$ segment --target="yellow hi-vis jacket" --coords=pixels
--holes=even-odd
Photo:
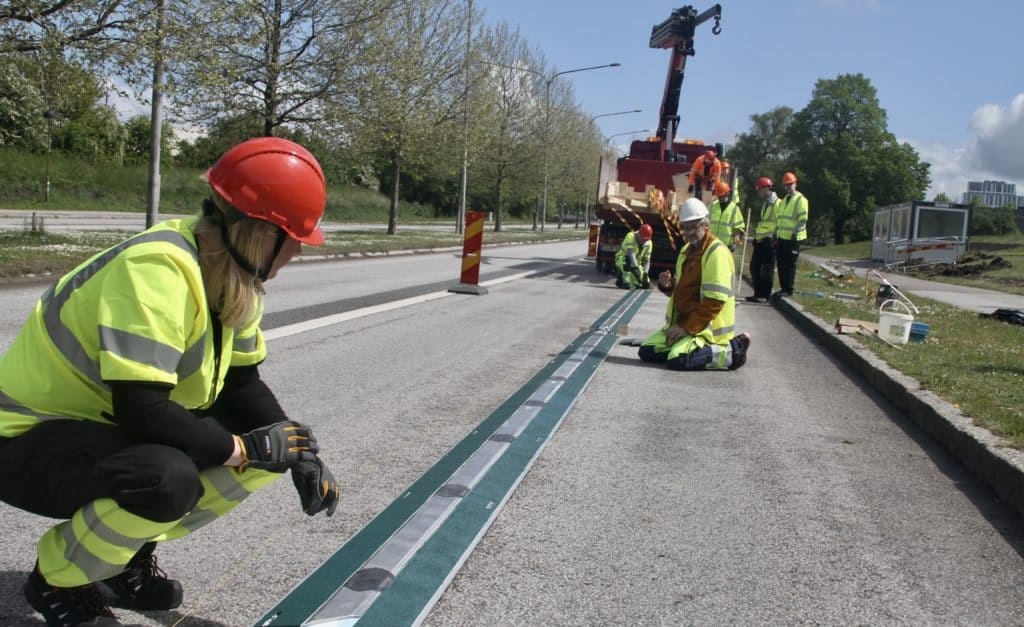
[[[0,436],[16,437],[45,420],[69,418],[107,423],[113,409],[108,381],[137,381],[173,385],[170,398],[187,409],[206,408],[216,399],[230,365],[257,365],[266,357],[266,348],[259,325],[262,312],[244,328],[223,327],[220,348],[215,351],[211,311],[205,295],[194,232],[198,217],[162,223],[94,256],[63,277],[39,299],[26,323],[0,362]]]
[[[783,199],[777,211],[776,220],[776,237],[781,240],[791,240],[795,234],[797,242],[807,239],[806,227],[808,218],[808,201],[799,191],[795,191]]]
[[[653,240],[649,239],[641,245],[638,242],[637,237],[635,232],[629,231],[623,239],[616,253],[616,258],[627,259],[631,253],[635,256],[637,266],[645,272],[649,271],[653,248]]]
[[[710,229],[714,236],[727,244],[732,241],[734,231],[745,231],[745,221],[737,204],[734,200],[729,202],[724,208],[721,204],[720,199],[716,198],[710,205],[709,210]]]
[[[782,202],[773,191],[771,196],[763,202],[758,223],[755,230],[755,239],[759,240],[775,236],[778,209]]]
[[[698,300],[708,298],[722,302],[723,306],[704,330],[697,335],[708,343],[725,345],[735,336],[735,300],[732,289],[735,270],[733,254],[723,242],[716,239],[708,245],[701,258],[701,279]],[[677,324],[679,313],[673,292],[669,299],[666,311],[666,329]],[[674,277],[681,277],[686,256],[686,252],[691,244],[687,244],[679,251]]]

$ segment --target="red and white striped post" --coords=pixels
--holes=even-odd
[[[484,212],[476,211],[466,211],[460,283],[449,288],[449,292],[479,295],[489,293],[485,287],[478,285],[483,237]]]

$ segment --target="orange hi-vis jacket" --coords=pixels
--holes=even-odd
[[[694,162],[689,174],[689,185],[696,185],[696,180],[700,178],[702,186],[709,187],[721,178],[722,166],[721,162],[717,157],[712,161],[710,165],[706,162],[704,155],[700,155]]]

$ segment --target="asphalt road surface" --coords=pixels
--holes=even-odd
[[[677,373],[639,363],[635,348],[615,342],[555,433],[425,619],[426,625],[591,624],[791,624],[795,623],[1018,624],[1024,621],[1024,539],[1020,520],[901,415],[768,306],[739,305],[738,326],[754,334],[748,365],[736,372]],[[260,369],[293,418],[311,423],[343,492],[334,517],[305,517],[287,477],[249,498],[227,517],[158,550],[161,567],[185,585],[185,604],[175,612],[117,613],[129,625],[250,626],[359,531],[571,344],[625,295],[581,257],[580,242],[485,250],[483,281],[497,280],[483,296],[438,294],[458,275],[458,257],[445,254],[292,265],[268,286],[269,359]],[[41,625],[19,590],[34,561],[35,541],[53,522],[0,504],[0,523],[7,532],[0,550],[0,625]],[[0,349],[6,348],[42,285],[2,290]],[[661,324],[665,298],[654,292],[616,339],[641,338]]]

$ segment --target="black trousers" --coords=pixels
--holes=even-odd
[[[799,255],[799,242],[791,240],[787,240],[779,239],[775,244],[776,258],[779,276],[780,290],[789,293],[793,292],[796,273],[797,263]]]
[[[125,510],[149,520],[167,522],[179,519],[194,508],[203,492],[199,477],[200,467],[182,451],[170,446],[134,442],[124,437],[117,427],[94,422],[68,419],[43,422],[17,438],[0,438],[0,501],[41,516],[68,520],[79,507],[99,498],[112,498]]]
[[[772,237],[767,237],[755,241],[750,266],[751,275],[755,297],[764,298],[770,298],[774,281],[775,253]]]

